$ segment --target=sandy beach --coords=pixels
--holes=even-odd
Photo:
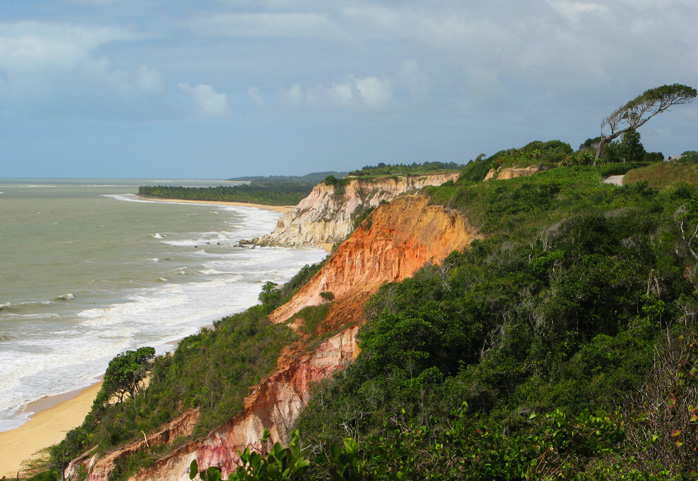
[[[37,458],[40,451],[61,441],[64,437],[66,432],[80,425],[91,408],[94,399],[101,386],[101,382],[82,390],[42,399],[28,406],[26,411],[35,413],[30,420],[18,428],[0,433],[0,476],[5,476],[9,479],[15,479],[18,470],[22,476],[22,464]]]
[[[142,200],[158,202],[185,203],[209,205],[234,206],[249,207],[264,209],[282,213],[286,213],[293,209],[296,206],[279,206],[259,204],[236,202],[214,201],[187,200],[155,198],[135,196]]]

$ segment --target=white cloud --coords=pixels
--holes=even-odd
[[[254,13],[210,13],[199,16],[190,23],[190,28],[197,33],[204,36],[214,36],[235,38],[242,37],[295,38],[323,38],[336,36],[338,29],[332,20],[322,13],[306,12],[256,12]]]
[[[140,118],[165,115],[168,108],[164,99],[164,86],[159,72],[155,69],[145,66],[127,70],[114,67],[108,59],[98,53],[101,47],[114,42],[135,40],[140,37],[129,30],[116,27],[89,27],[59,23],[21,22],[0,24],[0,75],[3,79],[0,100],[3,111],[30,117],[55,117]]]
[[[322,108],[330,107],[344,110],[359,111],[373,111],[377,112],[391,110],[397,107],[393,94],[392,80],[388,79],[381,79],[374,76],[357,77],[351,74],[343,81],[326,86],[321,84],[314,87],[305,89],[297,83],[282,91],[281,96],[285,103],[295,106],[305,105]]]
[[[282,98],[288,103],[295,106],[301,105],[303,101],[304,97],[304,93],[301,85],[296,83],[286,90],[282,92]]]
[[[187,83],[179,83],[178,86],[180,90],[186,93],[194,100],[196,114],[203,117],[226,117],[230,115],[230,108],[229,108],[226,94],[215,92],[210,85],[200,84],[194,87]]]
[[[597,3],[562,0],[547,0],[550,5],[560,14],[568,19],[576,22],[580,20],[580,16],[587,13],[603,13],[607,12],[607,7]]]
[[[362,102],[372,110],[383,110],[387,108],[392,104],[393,98],[392,86],[390,80],[382,80],[372,76],[355,79],[355,83],[356,89]]]
[[[264,99],[262,97],[260,93],[260,88],[256,86],[255,86],[248,88],[248,95],[254,102],[258,107],[264,107],[265,105]]]
[[[91,53],[101,45],[109,42],[134,38],[132,33],[121,28],[85,27],[63,24],[51,24],[36,22],[21,22],[12,24],[0,24],[0,67],[12,71],[27,71],[44,70],[48,68],[69,68],[74,67],[78,64],[89,61]]]
[[[430,91],[430,81],[427,75],[421,69],[417,62],[412,60],[406,60],[401,63],[400,70],[395,78],[395,83],[405,88],[410,94],[414,100],[422,101],[428,98]]]
[[[409,9],[379,7],[372,5],[363,5],[357,3],[347,7],[342,8],[337,12],[337,16],[341,21],[341,28],[344,28],[347,38],[391,38],[391,39],[412,37],[419,20],[419,16]]]

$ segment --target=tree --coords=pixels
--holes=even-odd
[[[698,261],[698,253],[696,253],[696,248],[695,243],[698,238],[698,199],[694,198],[690,198],[686,204],[679,209],[677,218],[677,222],[681,231],[681,235],[691,255]]]
[[[694,151],[685,151],[687,152],[683,152],[680,158],[680,162],[687,163],[691,163],[698,164],[698,152]]]
[[[635,130],[628,130],[622,137],[620,147],[620,152],[623,162],[641,162],[646,154],[645,150],[640,140],[640,133]]]
[[[150,366],[150,361],[155,357],[155,349],[151,347],[142,347],[135,351],[130,350],[119,354],[114,358],[110,362],[105,373],[102,388],[96,400],[101,403],[109,402],[111,398],[116,397],[121,403],[128,394],[133,400],[141,388],[142,382],[145,378]]]
[[[263,286],[258,298],[263,305],[269,313],[279,305],[281,298],[282,292],[278,284],[271,281],[267,281]]]
[[[632,130],[636,130],[657,114],[667,111],[671,106],[689,103],[697,94],[697,89],[679,84],[665,85],[645,91],[644,93],[617,109],[601,122],[601,135],[597,146],[595,159],[600,159],[604,144]],[[607,134],[603,133],[606,127],[611,131]]]

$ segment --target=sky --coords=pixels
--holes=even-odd
[[[585,139],[598,136],[603,117],[649,88],[676,82],[698,88],[698,2],[691,0],[196,0],[1,0],[0,5],[0,177],[227,178],[248,175],[302,175],[310,172],[354,170],[366,165],[436,161],[461,163],[536,140],[563,140],[576,149]],[[645,149],[671,155],[698,149],[698,101],[652,118],[640,131]]]

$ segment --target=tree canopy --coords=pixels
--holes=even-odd
[[[601,122],[601,134],[596,153],[596,159],[600,158],[603,146],[607,142],[616,138],[629,131],[638,129],[650,119],[660,113],[669,110],[671,106],[689,103],[697,94],[696,89],[682,84],[660,86],[646,91],[639,96],[618,108]],[[607,135],[603,132],[606,128],[610,131]]]
[[[151,347],[142,347],[135,351],[130,350],[120,354],[110,361],[104,376],[103,386],[97,400],[107,402],[112,396],[117,398],[121,403],[127,395],[133,399],[141,387],[142,380],[144,380],[149,369],[149,363],[155,356],[155,349]]]

